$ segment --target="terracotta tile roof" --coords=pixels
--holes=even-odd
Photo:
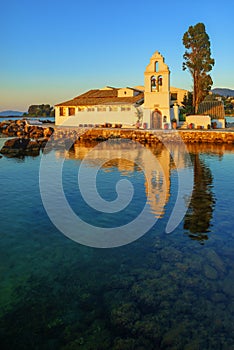
[[[224,119],[225,115],[224,106],[222,101],[203,101],[203,102],[199,104],[198,110],[198,114],[208,115],[212,118],[210,119]]]
[[[112,90],[91,90],[76,97],[71,100],[60,103],[55,105],[56,106],[85,106],[110,104],[114,104],[118,103],[123,104],[132,104],[136,103],[144,98],[144,93],[140,93],[136,96],[124,97],[118,97],[118,89],[113,88]]]

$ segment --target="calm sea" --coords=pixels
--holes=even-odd
[[[1,197],[0,230],[1,239],[0,250],[0,343],[1,349],[18,350],[24,349],[101,350],[153,350],[157,349],[230,350],[234,348],[234,198],[234,148],[221,145],[193,145],[189,147],[194,178],[193,190],[187,213],[173,232],[166,233],[166,226],[175,204],[179,188],[179,174],[189,166],[187,161],[180,156],[175,162],[167,150],[160,146],[151,149],[153,156],[161,165],[163,173],[155,173],[150,164],[145,161],[143,170],[139,165],[141,154],[131,151],[131,161],[124,159],[121,155],[124,148],[118,147],[118,158],[109,160],[105,149],[90,157],[85,168],[87,176],[98,170],[98,158],[104,163],[97,173],[97,188],[104,200],[116,200],[116,182],[123,179],[131,181],[134,193],[131,202],[125,209],[115,213],[105,213],[89,208],[81,196],[77,180],[77,175],[83,159],[92,146],[84,143],[69,151],[51,150],[48,154],[51,169],[64,158],[62,181],[66,199],[76,215],[95,226],[109,228],[124,225],[138,216],[147,201],[146,209],[158,220],[145,235],[131,243],[119,247],[106,249],[94,248],[79,244],[62,234],[52,223],[42,203],[39,185],[39,171],[42,156],[20,159],[0,158],[0,179]],[[64,216],[62,204],[58,201],[55,205],[58,215]],[[145,173],[149,180],[146,185]]]

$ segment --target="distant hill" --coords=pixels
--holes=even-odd
[[[24,113],[24,112],[9,110],[4,111],[0,112],[0,117],[9,117],[14,116],[19,117],[17,116],[21,117]]]
[[[214,94],[219,94],[219,95],[227,97],[228,96],[234,96],[234,91],[233,89],[223,88],[215,88],[211,90]]]

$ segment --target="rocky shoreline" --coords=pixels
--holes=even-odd
[[[136,141],[142,144],[155,145],[159,143],[178,142],[182,141],[187,144],[209,143],[210,144],[225,144],[234,145],[234,131],[229,129],[215,130],[152,130],[105,128],[94,128],[90,129],[74,127],[58,127],[31,125],[25,120],[17,120],[15,121],[4,121],[0,123],[0,132],[7,137],[14,137],[6,141],[0,152],[8,157],[19,157],[27,155],[35,156],[39,154],[41,149],[43,150],[49,139],[52,141],[50,146],[60,147],[64,147],[66,140],[70,140],[74,143],[81,141],[93,141],[97,142],[104,141],[108,139],[128,139]]]
[[[14,121],[4,121],[0,123],[0,132],[7,137],[12,137],[16,136],[16,138],[13,138],[6,141],[4,145],[0,151],[0,153],[8,157],[21,157],[26,155],[35,156],[39,155],[41,148],[42,150],[55,130],[51,127],[43,127],[39,126],[31,125],[25,120],[18,120]]]

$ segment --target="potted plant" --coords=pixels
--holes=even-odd
[[[217,127],[217,122],[215,121],[211,123],[213,129],[216,129]]]
[[[138,130],[140,128],[142,124],[143,114],[142,110],[138,107],[136,107],[136,114],[137,120],[135,125]]]

